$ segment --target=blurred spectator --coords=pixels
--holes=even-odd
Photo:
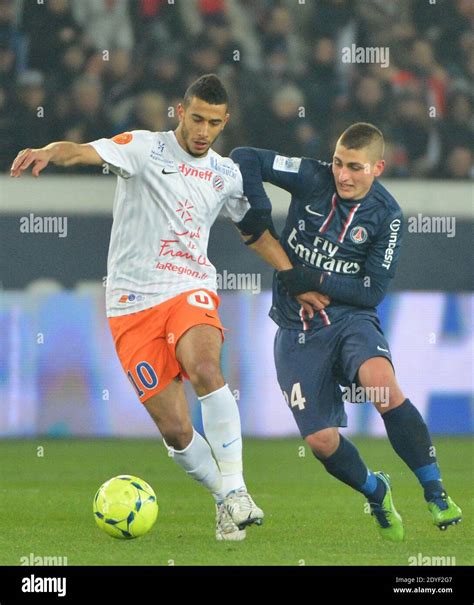
[[[210,23],[224,20],[228,10],[228,3],[224,0],[189,0],[185,3],[180,3],[180,13],[185,29],[193,36],[206,33],[206,26]]]
[[[129,4],[130,12],[134,34],[138,46],[145,46],[159,42],[163,45],[169,46],[174,40],[179,39],[182,30],[182,26],[180,18],[180,13],[176,5],[165,0],[135,0]]]
[[[397,2],[386,2],[378,0],[356,0],[355,12],[361,17],[359,32],[359,44],[362,46],[384,46],[391,45],[394,40],[398,37],[399,33],[410,20],[411,14],[410,8],[411,4],[411,0],[397,0]]]
[[[17,132],[12,104],[5,87],[0,84],[0,138],[1,142],[0,149],[0,166],[8,167],[12,162],[17,153],[20,151],[19,142],[17,138]]]
[[[141,94],[136,98],[132,113],[128,120],[128,126],[123,130],[141,129],[150,130],[155,132],[168,130],[167,115],[167,104],[165,98],[157,92],[149,91]]]
[[[110,54],[109,61],[105,62],[105,66],[103,74],[103,83],[105,92],[105,103],[109,106],[132,94],[141,75],[139,68],[133,66],[131,51],[124,49],[116,49]]]
[[[222,65],[220,51],[210,41],[206,36],[200,36],[190,41],[187,53],[188,62],[186,73],[185,88],[191,84],[196,78],[205,73],[218,73]]]
[[[96,80],[84,77],[75,82],[72,89],[72,107],[67,118],[63,138],[78,143],[83,143],[103,137],[107,137],[111,136],[112,127],[111,122],[103,105],[102,98],[102,89],[100,83]]]
[[[110,52],[118,48],[132,50],[134,42],[133,32],[129,9],[129,2],[125,0],[72,0],[72,6],[74,17],[83,28],[94,49],[98,52],[106,50]]]
[[[313,47],[311,56],[308,62],[305,75],[302,80],[302,84],[306,99],[308,108],[307,118],[321,130],[325,131],[329,123],[334,104],[339,91],[338,75],[335,68],[336,58],[336,51],[333,40],[327,37],[322,37],[315,42]]]
[[[43,75],[39,71],[30,70],[23,73],[19,78],[17,84],[17,102],[15,111],[16,141],[19,149],[30,147],[42,147],[57,137],[58,133],[54,128],[54,118],[51,106],[48,102]]]
[[[287,57],[288,65],[293,74],[298,75],[302,71],[300,43],[295,31],[292,18],[292,14],[288,8],[278,5],[270,9],[267,19],[264,21],[262,29],[262,47],[265,54],[267,55],[275,51],[284,53]]]
[[[436,108],[436,112],[438,116],[442,116],[446,110],[445,102],[445,98],[448,82],[447,74],[443,68],[435,61],[431,45],[425,40],[419,39],[415,39],[411,45],[409,56],[410,56],[410,62],[406,69],[401,69],[395,76],[393,83],[398,90],[406,90],[423,96],[428,106]]]
[[[206,30],[207,37],[210,42],[218,51],[220,55],[222,63],[235,67],[239,67],[241,62],[234,59],[234,54],[236,50],[240,52],[237,41],[232,36],[232,32],[228,21],[225,17],[213,18],[207,25]]]
[[[64,50],[63,54],[59,57],[59,61],[54,72],[54,76],[57,88],[61,90],[68,89],[73,83],[77,79],[82,75],[85,67],[87,55],[85,49],[78,43],[74,43],[67,46]]]
[[[427,177],[438,163],[440,150],[439,138],[432,120],[428,116],[426,107],[418,96],[410,92],[403,94],[397,102],[393,118],[392,131],[394,142],[402,148],[407,156],[410,176]]]
[[[0,0],[0,171],[10,168],[12,147],[39,146],[58,138],[83,142],[131,128],[170,129],[176,125],[175,109],[189,83],[204,73],[217,72],[229,90],[231,120],[215,147],[223,153],[240,144],[270,147],[292,155],[308,155],[330,160],[336,138],[349,123],[360,120],[375,122],[386,134],[387,175],[467,178],[472,171],[470,150],[474,148],[473,101],[471,83],[474,79],[474,0],[437,0],[435,4],[413,0],[400,0],[396,4],[379,0],[321,0],[300,4],[295,0],[182,0],[170,4],[167,0],[46,0],[43,4],[32,0]],[[342,62],[342,49],[353,44],[360,46],[384,45],[390,49],[389,65]]]
[[[14,0],[0,0],[0,48],[14,53],[14,68],[24,69],[26,64],[26,51],[27,41],[25,37],[21,32],[18,26],[15,12],[16,6]]]
[[[265,111],[260,114],[260,121],[258,125],[258,131],[256,134],[256,140],[261,141],[265,141],[265,147],[290,155],[295,156],[302,154],[301,145],[296,139],[296,129],[301,125],[304,120],[305,110],[305,101],[303,93],[299,88],[292,84],[288,84],[280,89],[273,97],[268,107],[265,107]],[[304,140],[306,135],[304,131],[302,135]]]
[[[211,22],[221,21],[225,15],[227,10],[227,5],[225,0],[197,0],[198,8],[200,12],[205,23],[208,24],[213,23]]]
[[[445,15],[446,19],[440,19],[441,26],[439,34],[435,42],[436,46],[437,55],[453,74],[457,74],[467,58],[466,52],[470,52],[466,45],[466,40],[473,37],[474,17],[474,2],[471,0],[450,0],[446,4],[446,10],[450,10],[449,14]]]
[[[181,94],[185,87],[180,58],[177,52],[156,49],[147,64],[145,73],[139,83],[140,90],[156,90],[168,98]]]
[[[322,142],[322,138],[313,126],[309,121],[300,119],[295,128],[294,136],[295,136],[297,146],[299,151],[294,155],[315,158],[315,157],[320,158],[323,151]]]
[[[468,95],[462,92],[457,92],[452,95],[449,100],[447,114],[440,127],[442,146],[442,153],[443,157],[447,157],[454,147],[465,147],[469,149],[474,149],[474,116],[472,100]]]
[[[474,169],[472,148],[462,147],[454,147],[447,157],[447,161],[444,167],[437,176],[443,178],[466,179],[474,179]]]
[[[409,176],[408,158],[404,148],[396,144],[388,138],[385,138],[385,151],[384,156],[385,162],[384,177],[405,177]]]
[[[338,32],[350,22],[355,12],[355,8],[353,0],[320,0],[315,6],[314,27],[316,35],[334,38]]]
[[[358,121],[370,122],[378,126],[382,131],[386,130],[387,125],[387,101],[382,82],[378,79],[372,76],[364,76],[358,82],[355,87],[355,93],[353,98],[349,104],[349,110],[345,116],[349,124]]]
[[[6,42],[0,42],[0,85],[7,85],[12,83],[14,79],[15,71],[15,55],[14,51],[10,48]]]
[[[28,2],[24,3],[22,26],[28,37],[28,67],[48,73],[54,72],[57,68],[59,60],[70,45],[79,42],[80,28],[75,21],[70,10],[68,0],[50,0],[45,3]]]

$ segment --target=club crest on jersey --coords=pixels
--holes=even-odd
[[[213,299],[207,292],[203,291],[194,292],[187,297],[187,302],[194,306],[203,308],[208,309],[213,309],[215,308]]]
[[[224,180],[221,176],[217,175],[215,175],[212,182],[213,188],[217,191],[222,191],[222,190],[224,187]]]
[[[174,161],[170,160],[164,160],[163,155],[165,148],[165,143],[159,139],[154,142],[154,145],[150,153],[150,157],[154,160],[160,160],[164,161],[167,165],[174,165]]]
[[[367,230],[364,227],[360,226],[356,226],[351,229],[350,234],[350,239],[356,244],[361,244],[365,242],[367,240],[368,236]]]

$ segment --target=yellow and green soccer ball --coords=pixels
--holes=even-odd
[[[143,535],[149,531],[156,521],[159,509],[155,493],[149,484],[137,477],[129,475],[119,475],[108,480],[98,489],[93,502],[93,511],[97,526],[111,536],[120,539],[132,539]]]

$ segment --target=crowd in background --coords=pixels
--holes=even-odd
[[[40,147],[54,140],[85,142],[131,129],[167,130],[176,128],[176,106],[188,85],[203,73],[218,73],[229,91],[231,120],[214,148],[225,155],[236,145],[250,145],[274,149],[289,155],[315,157],[330,161],[337,136],[353,121],[370,121],[386,134],[386,175],[443,178],[473,178],[474,137],[473,83],[474,79],[474,0],[438,0],[434,3],[416,0],[89,0],[0,0],[0,171],[6,171],[20,148]],[[375,47],[389,49],[389,64],[343,62],[343,53],[354,44],[360,48]]]

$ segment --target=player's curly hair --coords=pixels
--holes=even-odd
[[[210,104],[217,105],[228,104],[228,96],[226,90],[218,76],[214,74],[205,74],[190,85],[186,91],[184,97],[184,106],[187,107],[190,103],[192,98],[196,97]]]

